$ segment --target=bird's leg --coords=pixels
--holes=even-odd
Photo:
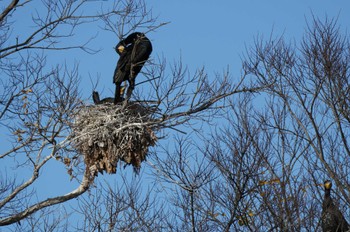
[[[133,64],[131,64],[130,71],[130,78],[128,79],[133,79],[134,80],[136,78],[134,68],[135,65]]]
[[[118,104],[116,103],[120,102],[120,89],[121,83],[115,83],[116,85],[115,93],[114,104]]]
[[[124,95],[127,85],[127,82],[126,84],[127,81],[124,81],[124,85],[120,87],[120,101],[121,101],[125,100]]]
[[[135,80],[134,78],[130,78],[129,83],[128,89],[127,90],[126,97],[123,104],[123,108],[125,108],[126,107],[128,102],[131,97],[133,90],[135,86]]]
[[[130,71],[130,75],[128,80],[129,84],[126,95],[126,100],[128,101],[130,99],[135,86],[135,80],[136,78],[134,68],[135,65],[133,64],[131,64]]]
[[[129,84],[126,95],[126,100],[129,100],[130,99],[135,86],[135,78],[130,78],[129,83]]]

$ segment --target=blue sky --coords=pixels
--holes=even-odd
[[[198,68],[205,66],[209,74],[220,72],[229,66],[231,71],[235,75],[239,75],[241,65],[240,58],[244,52],[246,47],[252,46],[254,39],[257,35],[262,35],[267,39],[271,33],[278,36],[283,34],[287,40],[294,41],[300,40],[305,29],[307,20],[311,21],[312,15],[324,19],[326,15],[330,18],[336,17],[341,28],[347,30],[350,20],[349,10],[350,5],[349,1],[305,0],[290,1],[284,0],[268,0],[264,1],[258,0],[230,1],[198,0],[190,1],[180,0],[176,1],[164,0],[147,0],[148,6],[153,10],[153,15],[159,16],[159,22],[171,22],[155,31],[148,34],[153,43],[153,49],[152,57],[163,56],[167,59],[168,63],[175,61],[181,56],[183,63],[188,66],[192,74]],[[111,79],[118,57],[113,48],[118,41],[112,33],[101,33],[96,41],[96,46],[103,50],[98,54],[91,56],[84,56],[84,60],[79,60],[82,69],[92,77],[101,76],[98,88],[103,90],[105,94],[112,94]],[[92,87],[88,76],[83,76],[84,83],[88,84],[87,89]],[[84,92],[84,96],[88,97],[89,92]],[[143,77],[138,78],[141,82]]]
[[[154,50],[151,56],[154,60],[158,56],[164,56],[170,64],[181,56],[184,64],[188,66],[190,73],[194,73],[197,68],[205,67],[210,76],[216,72],[221,72],[229,66],[233,76],[239,76],[241,64],[240,58],[244,54],[245,48],[253,45],[254,38],[259,34],[268,38],[272,32],[275,36],[283,34],[287,40],[299,42],[306,27],[306,20],[312,20],[312,15],[323,19],[326,15],[330,18],[338,17],[338,24],[344,33],[348,33],[350,22],[350,2],[345,0],[244,0],[240,1],[232,0],[146,0],[148,7],[153,9],[153,15],[159,16],[159,22],[171,22],[147,35],[152,41]],[[57,53],[60,55],[51,57],[51,61],[65,60],[69,62],[74,61],[80,63],[81,79],[81,90],[83,97],[91,101],[92,84],[90,78],[95,82],[97,76],[101,76],[97,90],[102,92],[104,97],[113,93],[112,77],[118,57],[113,48],[118,42],[116,37],[112,33],[100,32],[92,45],[102,50],[96,55],[88,55],[78,51]],[[52,162],[54,169],[47,170],[38,186],[46,189],[44,195],[52,196],[72,190],[71,185],[64,184],[59,174],[65,171],[63,165],[57,166]],[[94,28],[91,33],[96,35],[98,28]],[[137,77],[137,81],[145,80],[142,76]],[[85,32],[81,36],[82,40],[89,32]],[[65,181],[69,180],[67,174]],[[79,39],[79,33],[76,38]]]
[[[153,8],[156,15],[159,11],[161,18],[172,23],[152,35],[164,54],[178,54],[180,50],[183,58],[191,67],[196,66],[206,65],[209,69],[218,70],[225,68],[227,64],[239,68],[239,56],[245,50],[245,45],[251,46],[254,38],[258,33],[268,37],[273,30],[275,34],[283,34],[288,38],[294,38],[299,39],[304,31],[306,19],[310,19],[312,14],[318,17],[323,17],[327,14],[330,18],[339,16],[339,24],[346,27],[350,18],[347,12],[350,8],[350,4],[345,1],[308,1],[302,0],[296,1],[276,0],[221,1],[205,0],[203,1],[150,1],[150,4]]]

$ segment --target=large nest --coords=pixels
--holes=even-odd
[[[141,162],[145,160],[148,153],[148,148],[155,145],[157,138],[152,128],[152,115],[153,111],[150,107],[137,103],[129,103],[127,107],[123,109],[121,105],[104,104],[100,105],[93,105],[79,109],[76,115],[72,128],[72,143],[79,153],[83,154],[86,167],[94,177],[99,172],[115,173],[119,159],[126,164],[131,164],[137,172],[140,168]]]

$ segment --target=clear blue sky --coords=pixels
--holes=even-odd
[[[237,0],[146,0],[148,7],[153,9],[153,14],[159,16],[160,22],[169,22],[171,23],[147,35],[153,42],[153,49],[152,57],[163,56],[167,58],[168,63],[175,61],[181,56],[184,64],[188,66],[191,73],[194,73],[196,69],[205,66],[209,74],[220,72],[228,66],[234,75],[239,75],[241,65],[240,58],[246,47],[252,46],[255,36],[259,34],[268,39],[273,29],[275,35],[284,34],[287,39],[299,41],[306,27],[306,19],[311,21],[312,15],[323,19],[326,15],[330,18],[338,17],[338,24],[346,34],[350,27],[350,1],[342,0]],[[97,90],[103,92],[103,96],[112,94],[114,90],[112,83],[112,77],[118,57],[113,48],[118,42],[113,34],[100,31],[93,45],[101,50],[100,54],[88,55],[79,51],[63,52],[57,57],[51,57],[51,61],[59,60],[76,61],[80,64],[81,80],[81,90],[84,97],[90,101],[92,86],[89,77],[93,79],[100,75],[101,77]],[[52,165],[54,169],[46,170],[39,187],[46,190],[44,195],[52,196],[72,190],[72,186],[67,183],[68,178],[62,165],[58,166],[53,160]],[[90,33],[95,34],[99,28],[94,28]],[[145,79],[140,75],[136,81],[141,81]],[[60,177],[62,171],[65,176],[65,181]],[[88,32],[84,32],[83,39]]]

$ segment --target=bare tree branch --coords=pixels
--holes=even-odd
[[[0,23],[4,20],[9,13],[14,10],[17,5],[19,1],[20,0],[13,0],[3,11],[0,15]]]

